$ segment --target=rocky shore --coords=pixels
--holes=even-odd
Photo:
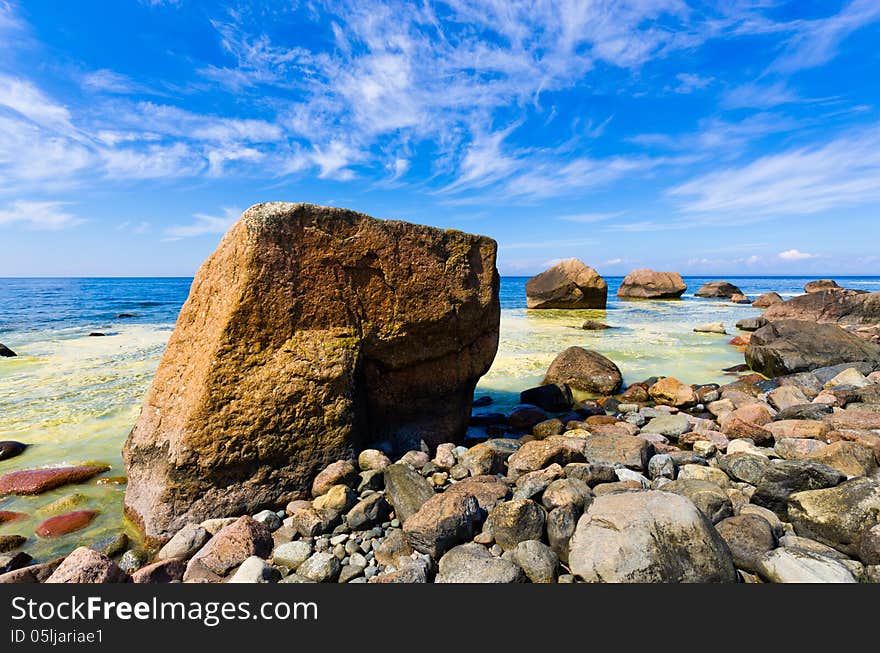
[[[65,559],[27,566],[19,554],[5,554],[0,582],[136,582],[376,583],[477,582],[880,582],[880,360],[828,367],[767,379],[754,373],[740,375],[727,385],[685,385],[670,377],[630,384],[623,392],[578,402],[567,383],[552,382],[523,392],[524,404],[507,414],[492,412],[485,396],[476,400],[485,410],[472,416],[467,442],[411,450],[392,461],[390,443],[329,464],[312,481],[309,498],[291,501],[285,509],[188,523],[151,556],[107,550],[106,545],[79,548]],[[613,364],[596,353],[565,351],[558,361],[589,360],[582,377],[598,369],[603,384]],[[69,514],[66,521],[87,519],[85,515]]]
[[[112,477],[101,462],[18,470],[0,476],[0,495],[31,495],[88,482],[127,484],[126,511],[146,534],[143,544],[120,534],[78,548],[62,559],[34,561],[23,548],[30,533],[0,535],[0,583],[277,583],[880,582],[880,294],[847,290],[826,279],[806,285],[805,295],[785,301],[769,292],[751,304],[768,310],[737,322],[738,336],[718,346],[739,346],[746,362],[728,369],[730,383],[687,384],[662,375],[627,384],[619,366],[599,351],[569,346],[549,365],[541,385],[522,389],[516,408],[495,412],[489,395],[474,396],[475,383],[492,362],[498,342],[498,287],[494,240],[372,218],[349,211],[298,204],[266,204],[250,208],[199,272],[125,451],[128,477]],[[569,259],[528,283],[529,306],[552,308],[605,304],[608,286],[591,267]],[[76,534],[97,517],[73,493],[39,508],[38,538]],[[637,270],[626,278],[617,295],[630,301],[678,299],[688,288],[677,273]],[[713,281],[696,293],[707,301],[751,302],[734,284]],[[26,443],[0,442],[0,459],[26,457]],[[708,339],[728,332],[721,322],[696,326]],[[14,524],[29,515],[0,510],[0,523]],[[583,329],[609,328],[589,321]]]

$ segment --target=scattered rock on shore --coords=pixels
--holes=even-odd
[[[607,292],[607,283],[595,270],[577,259],[571,258],[559,263],[529,280],[526,284],[527,305],[528,309],[602,309],[606,308]]]
[[[120,569],[118,565],[106,556],[87,547],[79,547],[66,557],[45,582],[50,584],[61,583],[120,583],[129,581],[128,575]]]

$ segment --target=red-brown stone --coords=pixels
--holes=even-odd
[[[85,510],[81,511],[76,511],[52,517],[42,522],[36,529],[36,534],[41,537],[45,538],[56,537],[70,533],[81,529],[90,524],[99,513],[92,510]]]
[[[35,495],[64,485],[82,482],[109,470],[110,466],[97,464],[90,465],[59,467],[23,470],[12,472],[0,477],[0,494]]]

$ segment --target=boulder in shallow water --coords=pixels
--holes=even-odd
[[[711,333],[715,334],[726,335],[727,333],[723,323],[719,322],[713,322],[699,325],[692,330],[697,333]]]
[[[95,464],[91,465],[56,467],[22,470],[11,472],[0,477],[0,494],[34,495],[69,484],[82,482],[109,470],[110,466]]]
[[[186,523],[218,515],[239,514],[272,505],[283,505],[307,490],[315,473],[330,462],[351,457],[371,442],[390,440],[400,451],[462,438],[466,432],[476,381],[489,369],[497,348],[500,311],[494,241],[489,238],[395,221],[382,221],[352,211],[304,204],[268,203],[248,209],[197,273],[140,415],[123,451],[129,474],[125,511],[143,528],[148,538],[164,539]]]
[[[28,517],[27,513],[18,512],[12,511],[0,511],[0,524],[3,524],[9,522],[17,521]]]
[[[15,357],[18,355],[6,346],[0,343],[0,357]]]
[[[90,524],[99,513],[92,510],[82,510],[55,516],[44,521],[37,527],[35,531],[37,535],[43,538],[48,538],[61,536],[81,529]]]
[[[778,293],[774,292],[767,292],[760,295],[752,302],[752,306],[758,308],[768,308],[773,305],[781,303],[784,301]]]
[[[804,287],[804,293],[813,293],[842,288],[832,279],[819,279],[807,283]]]
[[[527,305],[528,309],[605,309],[607,299],[607,283],[595,270],[577,259],[571,258],[559,263],[529,280],[526,284]]]
[[[687,287],[678,272],[659,272],[648,269],[640,269],[632,272],[624,279],[617,293],[618,297],[625,298],[656,299],[666,299],[679,298],[686,291]]]
[[[613,394],[619,390],[622,384],[622,374],[616,364],[606,357],[594,351],[575,346],[567,348],[556,357],[551,364],[543,380],[543,384],[565,384],[574,391],[584,393],[607,395]]]
[[[736,286],[725,281],[715,281],[704,284],[695,294],[696,297],[707,298],[729,298],[736,294],[742,294],[742,291]]]
[[[0,461],[15,457],[24,452],[28,445],[15,441],[0,441]]]
[[[786,375],[844,363],[866,361],[876,365],[880,364],[880,346],[865,341],[832,324],[822,324],[801,320],[781,320],[772,322],[753,333],[745,355],[747,364],[755,371],[769,377]]]

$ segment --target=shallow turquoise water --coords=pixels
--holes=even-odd
[[[0,463],[0,474],[22,468],[100,460],[113,466],[105,476],[123,475],[120,448],[134,422],[180,308],[188,292],[191,279],[0,279],[0,341],[19,353],[18,358],[0,359],[0,440],[17,439],[32,445],[23,455]],[[693,297],[691,293],[708,279],[686,278],[690,290],[681,301],[618,301],[615,295],[620,279],[609,278],[609,305],[606,311],[528,311],[525,307],[525,278],[504,278],[501,287],[502,315],[499,351],[493,366],[478,386],[478,394],[490,394],[496,399],[493,411],[516,404],[520,390],[538,383],[555,355],[567,346],[578,345],[599,351],[619,364],[628,383],[654,375],[672,375],[688,383],[726,380],[722,368],[742,362],[742,352],[726,344],[735,332],[734,323],[743,317],[761,314],[757,309]],[[83,541],[90,542],[125,527],[121,512],[124,486],[99,485],[92,481],[31,497],[0,497],[0,509],[27,512],[32,519],[0,525],[0,534],[20,533],[30,538],[24,549],[40,558],[67,552]],[[32,532],[41,519],[35,512],[53,501],[75,492],[86,498],[77,508],[100,509],[101,515],[87,529],[53,540],[39,540]],[[785,297],[799,294],[807,278],[729,279],[751,296],[773,289]],[[731,336],[692,333],[696,324],[723,321]],[[869,290],[880,289],[880,278],[837,279],[842,285]],[[590,333],[578,328],[585,319],[598,319],[618,328]],[[106,333],[104,337],[89,337],[90,332]]]

